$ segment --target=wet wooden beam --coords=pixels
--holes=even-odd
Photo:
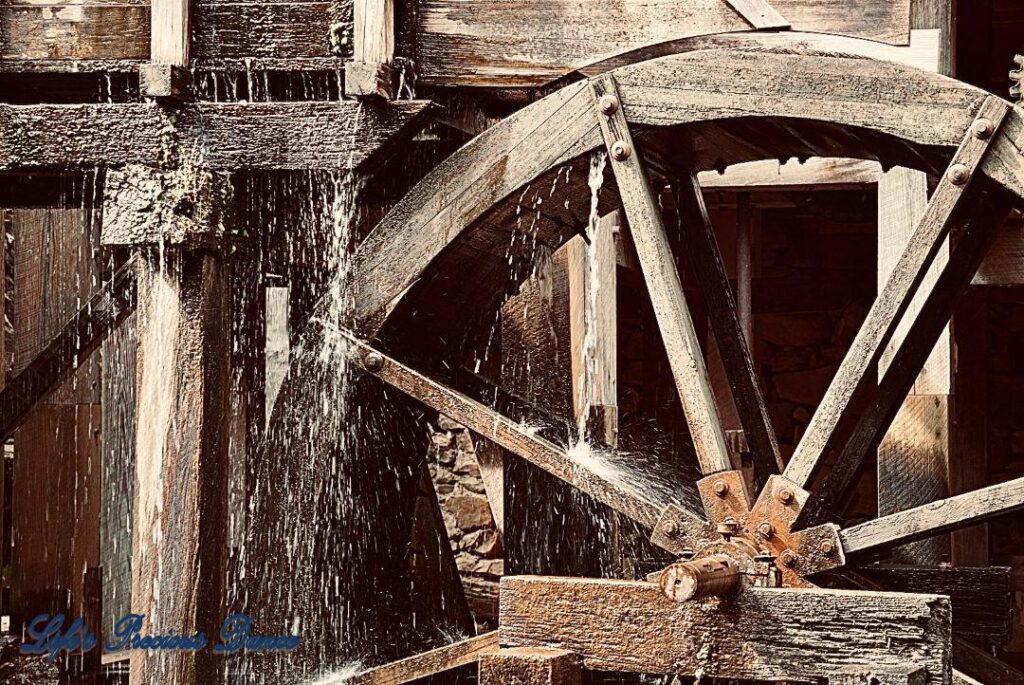
[[[345,64],[345,93],[354,96],[377,96],[387,99],[394,98],[392,67],[395,51],[395,8],[393,0],[353,0],[353,60]]]
[[[75,314],[32,360],[5,385],[0,393],[0,441],[9,438],[36,405],[43,400],[71,373],[86,361],[108,335],[135,307],[135,265],[132,259],[117,271],[112,279],[90,298],[87,304]]]
[[[477,636],[367,670],[347,680],[350,685],[400,685],[456,668],[477,661],[483,652],[496,649],[498,645],[498,631],[493,631]]]
[[[173,115],[147,104],[0,105],[0,170],[43,167],[87,167],[135,164],[160,167],[166,160],[201,152],[193,163],[196,167],[225,170],[248,169],[333,169],[366,166],[407,142],[430,118],[430,102],[406,101],[373,105],[349,102],[205,103],[184,106]]]
[[[838,673],[847,667],[867,667],[886,671],[912,666],[926,668],[930,684],[949,682],[950,607],[948,599],[939,596],[841,590],[745,588],[737,597],[677,604],[666,599],[655,583],[608,580],[521,576],[502,578],[500,599],[502,644],[509,647],[560,647],[581,656],[585,669],[655,674],[700,674],[708,677],[762,680],[814,680]]]
[[[500,649],[480,656],[479,677],[480,685],[505,685],[513,682],[519,685],[582,685],[582,671],[579,658],[570,652],[564,650],[539,647]]]
[[[661,210],[653,194],[623,112],[618,89],[613,78],[607,75],[591,81],[595,109],[609,154],[633,241],[640,263],[692,439],[703,473],[708,474],[731,469],[731,465],[704,358],[661,217]]]

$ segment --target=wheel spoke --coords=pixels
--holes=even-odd
[[[1007,513],[1024,509],[1024,478],[1018,478],[1004,483],[948,498],[869,521],[840,531],[840,538],[847,556],[879,553],[894,546],[972,525]]]
[[[826,454],[837,446],[838,428],[856,402],[873,386],[873,371],[948,234],[953,220],[992,143],[999,135],[999,129],[1009,109],[1009,105],[996,97],[990,97],[985,102],[938,186],[923,217],[884,287],[879,294],[784,472],[788,479],[806,488],[822,465]]]
[[[704,293],[711,325],[721,354],[746,440],[753,457],[758,483],[763,484],[769,475],[780,472],[784,466],[756,374],[746,339],[743,333],[721,254],[696,175],[688,172],[683,175],[677,190],[678,209],[689,259],[688,264],[693,268]]]
[[[614,79],[609,74],[594,79],[591,83],[603,135],[611,156],[613,168],[634,243],[691,435],[703,474],[709,474],[731,469],[724,436],[717,412],[706,366],[666,234],[659,207],[651,191],[623,113]]]
[[[341,333],[352,347],[352,358],[360,367],[429,407],[449,417],[480,436],[499,445],[650,529],[657,523],[663,509],[670,504],[681,506],[679,502],[662,501],[660,493],[654,490],[644,491],[645,479],[642,474],[632,474],[627,467],[628,460],[613,450],[595,450],[580,442],[569,451],[538,435],[536,428],[515,421],[427,377],[374,349],[348,332]],[[701,517],[695,512],[687,510],[696,525],[704,525]]]

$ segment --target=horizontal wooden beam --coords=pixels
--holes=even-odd
[[[500,593],[501,645],[515,647],[559,647],[581,656],[587,669],[652,674],[697,674],[717,678],[763,680],[812,680],[838,673],[848,667],[865,667],[882,671],[914,666],[926,668],[930,684],[948,683],[950,663],[949,644],[951,632],[949,599],[940,596],[839,590],[746,588],[735,597],[677,604],[665,598],[655,583],[610,580],[520,576],[502,578]]]
[[[774,190],[810,190],[822,188],[834,189],[857,188],[877,183],[882,173],[881,165],[877,162],[845,158],[821,158],[815,157],[802,162],[794,158],[784,162],[769,160],[747,162],[730,166],[721,173],[714,171],[702,171],[698,176],[702,188],[706,190],[748,190],[762,188]]]
[[[203,103],[186,106],[172,114],[147,104],[0,105],[0,169],[84,167],[136,164],[158,167],[164,165],[168,155],[196,155],[191,161],[197,166],[213,169],[331,169],[359,167],[407,140],[427,122],[431,106],[427,101],[406,101],[373,105],[349,102]]]
[[[112,279],[90,298],[86,305],[72,317],[39,353],[0,392],[0,441],[9,438],[36,405],[50,394],[68,374],[81,365],[115,327],[134,310],[136,285],[135,258],[117,269]]]

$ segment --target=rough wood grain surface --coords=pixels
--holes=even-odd
[[[785,470],[785,477],[806,488],[821,465],[827,452],[836,447],[837,429],[843,419],[848,419],[847,408],[853,405],[858,396],[874,385],[865,381],[883,353],[950,230],[954,214],[964,197],[968,184],[954,184],[945,174],[925,212],[885,285],[880,291],[875,301]],[[968,182],[975,177],[993,138],[983,139],[976,137],[964,126],[966,134],[954,160],[969,169]],[[987,100],[978,117],[990,119],[996,133],[1008,110],[1005,102],[994,97]],[[852,457],[859,460],[863,453]]]
[[[734,9],[755,29],[788,29],[792,25],[766,0],[725,0]]]
[[[492,631],[475,637],[463,640],[423,653],[415,655],[365,671],[346,681],[352,685],[399,685],[440,673],[476,661],[482,652],[496,648],[498,644],[498,631]]]
[[[709,474],[730,469],[731,465],[704,358],[662,219],[660,207],[653,193],[623,111],[620,97],[613,76],[607,75],[591,81],[594,107],[610,157],[630,232],[636,251],[689,430],[703,474]],[[602,104],[610,98],[616,104],[609,113]],[[616,149],[625,149],[625,156],[616,154]]]
[[[150,0],[150,59],[153,63],[186,67],[190,55],[191,7],[191,0]]]
[[[142,2],[105,3],[101,2],[84,4],[71,2],[55,4],[5,2],[0,5],[0,59],[36,59],[54,61],[77,59],[145,59],[149,54],[149,29],[150,7]]]
[[[1024,508],[1024,477],[948,498],[869,521],[841,531],[840,536],[848,555],[869,553],[958,528],[963,527]]]
[[[736,597],[678,604],[664,597],[654,583],[545,577],[503,577],[501,584],[501,646],[536,647],[556,646],[579,655],[587,669],[662,674],[699,674],[712,677],[793,681],[827,676],[849,666],[867,666],[880,670],[914,665],[927,668],[929,683],[949,683],[950,674],[950,609],[948,599],[939,596],[857,591],[747,588]]]
[[[564,650],[543,648],[528,647],[501,649],[481,655],[479,670],[481,685],[507,685],[511,683],[518,685],[580,685],[582,681],[582,670],[578,656]]]
[[[411,137],[428,118],[429,104],[420,100],[372,106],[351,101],[236,104],[206,103],[186,106],[173,115],[152,105],[140,104],[54,105],[0,105],[0,169],[27,167],[97,166],[135,164],[159,167],[169,159],[186,158],[197,167],[233,170],[241,168],[276,169],[330,169],[359,167]]]
[[[411,34],[416,36],[416,46],[404,46],[403,52],[417,56],[421,81],[434,85],[527,86],[543,85],[591,62],[651,44],[693,36],[750,29],[750,23],[724,0],[699,0],[687,2],[623,0],[595,5],[568,1],[518,0],[512,3],[489,0],[459,2],[452,0],[418,0]],[[823,3],[810,0],[773,0],[772,5],[796,30],[844,34],[901,44],[909,41],[909,0],[859,0],[842,3]],[[744,0],[743,6],[762,5]]]

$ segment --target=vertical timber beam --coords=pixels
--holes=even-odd
[[[521,647],[504,649],[482,654],[479,660],[479,685],[505,685],[512,683],[519,685],[582,685],[582,671],[579,659],[571,653],[563,650],[537,647]]]
[[[885,515],[948,497],[947,476],[949,467],[950,345],[948,326],[940,337],[878,449],[878,514]],[[883,288],[928,204],[927,176],[923,172],[897,167],[881,176],[878,186],[878,288]],[[893,551],[893,562],[923,565],[937,565],[949,556],[948,537],[937,537],[909,544]],[[884,374],[895,352],[902,343],[910,324],[920,311],[923,293],[919,292],[909,307],[879,363],[879,378]],[[930,289],[950,257],[948,237],[940,248],[924,280],[924,290]]]
[[[190,0],[152,0],[150,18],[150,61],[139,68],[140,88],[143,95],[163,99],[184,99],[188,89],[188,66],[190,54]]]
[[[353,46],[353,60],[345,64],[345,94],[352,96],[377,96],[387,99],[394,99],[392,73],[395,45],[394,12],[394,0],[353,0],[354,35]]]
[[[138,251],[136,455],[132,550],[132,613],[145,615],[142,634],[218,634],[222,611],[227,540],[230,411],[232,299],[231,264],[224,255],[226,245],[214,246],[213,236],[225,236],[231,195],[229,178],[191,169],[164,171],[138,167],[109,171],[105,193],[103,243],[130,247]],[[191,651],[132,651],[131,683],[161,682],[176,685],[216,682],[221,676],[223,659],[209,650]]]

